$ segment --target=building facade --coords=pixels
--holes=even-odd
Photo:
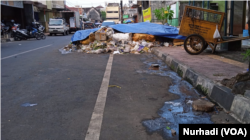
[[[106,20],[111,20],[116,22],[116,23],[120,22],[120,8],[119,3],[108,3],[107,7],[106,8]]]

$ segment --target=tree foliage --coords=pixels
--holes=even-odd
[[[174,11],[170,9],[170,6],[167,6],[166,10],[164,7],[157,9],[156,9],[152,12],[155,14],[156,18],[162,22],[162,24],[168,23],[170,19],[171,20],[172,20],[174,13]]]
[[[106,12],[102,11],[101,12],[101,17],[103,21],[106,20]]]
[[[250,71],[250,49],[246,49],[248,50],[244,53],[241,54],[245,57],[242,59],[248,59],[249,63],[249,73]]]

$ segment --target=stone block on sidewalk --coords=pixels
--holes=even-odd
[[[201,111],[208,112],[212,111],[214,106],[216,105],[211,102],[203,100],[198,99],[198,100],[193,101],[193,105],[192,103],[193,108],[197,111]]]

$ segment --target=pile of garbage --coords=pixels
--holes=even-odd
[[[119,54],[131,53],[133,54],[150,53],[153,47],[168,46],[169,46],[169,43],[165,42],[166,43],[161,43],[158,41],[156,41],[156,37],[154,35],[135,33],[121,33],[115,32],[112,28],[108,27],[105,27],[101,28],[95,32],[91,32],[87,38],[83,40],[77,42],[73,44],[70,44],[63,48],[59,50],[63,54],[65,54],[76,51],[76,52],[80,52],[92,54],[108,53]]]

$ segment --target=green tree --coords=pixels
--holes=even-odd
[[[101,12],[101,17],[103,21],[106,20],[106,12],[102,11]]]
[[[162,24],[168,23],[170,19],[171,21],[172,19],[174,14],[173,10],[170,9],[170,6],[167,6],[166,10],[164,7],[157,9],[156,9],[152,12],[155,14],[156,18],[162,22]]]
[[[249,68],[248,69],[250,73],[250,49],[247,49],[246,53],[241,54],[245,57],[242,59],[248,59],[249,63]]]

